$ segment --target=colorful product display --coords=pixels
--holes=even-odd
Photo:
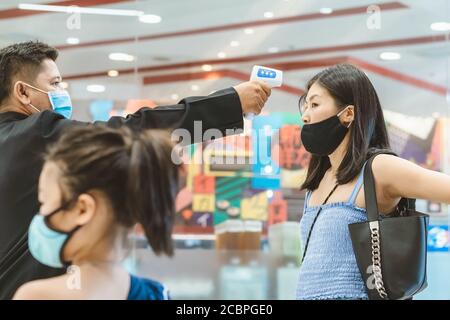
[[[184,204],[179,208],[176,232],[182,227],[183,233],[197,233],[202,227],[202,233],[214,233],[213,226],[230,219],[253,220],[262,221],[265,232],[270,225],[290,220],[297,215],[287,214],[293,210],[299,211],[303,210],[289,195],[298,190],[305,177],[310,155],[301,143],[301,126],[299,114],[281,112],[255,117],[247,131],[251,135],[241,135],[231,136],[211,142],[189,146],[185,155],[189,159],[187,188],[183,192],[179,202]],[[432,170],[441,171],[441,151],[443,147],[443,119],[427,119],[419,121],[415,118],[385,110],[386,122],[393,150],[400,156]],[[445,209],[438,204],[427,203],[426,212],[440,212]],[[413,124],[420,125],[420,130],[410,129]]]

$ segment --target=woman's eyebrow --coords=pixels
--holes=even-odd
[[[308,99],[305,98],[305,101],[309,101],[307,100],[311,101],[313,98],[318,97],[320,96],[318,94],[314,94]]]

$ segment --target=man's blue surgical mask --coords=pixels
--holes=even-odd
[[[55,112],[63,116],[68,119],[71,119],[73,108],[71,100],[69,93],[65,90],[61,89],[62,90],[46,91],[42,90],[31,85],[25,83],[27,86],[40,92],[48,95],[51,105],[54,111]],[[35,105],[30,104],[30,106],[40,113],[40,110]]]

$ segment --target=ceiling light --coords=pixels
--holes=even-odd
[[[217,54],[218,58],[225,58],[226,57],[226,53],[224,52],[220,52]]]
[[[267,12],[265,12],[264,15],[265,18],[273,18],[274,17],[274,13],[269,11]]]
[[[108,76],[111,77],[117,77],[119,74],[120,73],[116,70],[109,70],[108,72]]]
[[[246,28],[245,30],[244,28],[244,33],[248,35],[255,33],[253,32],[255,31],[251,28]]]
[[[198,85],[192,85],[191,88],[192,91],[198,91],[200,89]]]
[[[331,14],[333,11],[333,9],[328,7],[324,7],[322,8],[318,11],[322,14]]]
[[[275,53],[279,52],[279,49],[276,47],[272,47],[268,49],[268,52],[271,53]]]
[[[105,86],[96,84],[92,84],[87,86],[86,89],[89,92],[96,93],[100,93],[105,91]]]
[[[391,61],[394,60],[399,60],[401,57],[400,53],[394,52],[384,52],[379,55],[379,56],[381,60]]]
[[[179,95],[177,94],[172,94],[171,97],[172,100],[178,100],[179,99]]]
[[[433,112],[432,115],[433,118],[439,118],[440,117],[440,113],[438,112]]]
[[[230,44],[230,46],[235,47],[239,46],[241,44],[237,41],[231,41]]]
[[[66,39],[66,43],[72,45],[76,45],[80,43],[80,40],[78,38],[74,37],[70,37]]]
[[[162,19],[160,16],[156,15],[148,14],[143,15],[139,16],[139,21],[143,23],[147,23],[152,24],[160,23]]]
[[[435,31],[449,31],[450,29],[450,23],[446,22],[435,22],[430,25],[430,28]]]
[[[115,61],[123,61],[130,62],[134,61],[135,57],[131,55],[124,53],[112,53],[109,55],[109,59]]]
[[[73,6],[64,6],[48,5],[30,4],[24,3],[18,5],[18,8],[22,10],[44,11],[51,12],[73,13],[90,14],[107,15],[128,16],[140,16],[144,15],[144,11],[130,10],[109,9],[103,8],[96,8]]]
[[[201,66],[202,70],[208,72],[212,70],[212,66],[207,64],[205,64]]]

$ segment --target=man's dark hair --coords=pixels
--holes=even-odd
[[[39,72],[42,62],[47,59],[56,60],[58,56],[58,51],[54,48],[44,43],[37,41],[29,41],[10,45],[0,50],[0,106],[9,96],[14,84],[13,79],[19,74],[29,81],[34,81]]]

